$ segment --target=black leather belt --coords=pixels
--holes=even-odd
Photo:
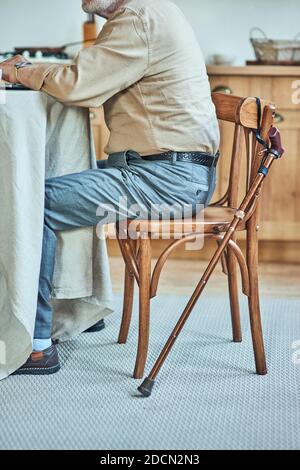
[[[152,161],[176,161],[193,163],[209,167],[216,166],[220,155],[219,151],[215,156],[204,152],[174,152],[171,151],[160,154],[143,156],[141,158],[145,160]]]

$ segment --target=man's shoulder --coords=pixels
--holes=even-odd
[[[152,14],[158,7],[160,10],[177,8],[175,4],[170,0],[125,0],[123,8],[134,13],[139,16],[143,16],[147,13]]]

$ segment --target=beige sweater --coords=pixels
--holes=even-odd
[[[105,118],[111,135],[105,152],[111,153],[128,149],[133,149],[144,155],[163,152],[168,150],[217,152],[219,144],[219,131],[203,56],[192,29],[178,7],[168,0],[125,0],[124,4],[106,23],[93,46],[81,51],[75,59],[73,65],[55,65],[45,64],[19,70],[19,77],[21,82],[35,90],[42,90],[64,103],[86,107],[98,107],[104,104]]]

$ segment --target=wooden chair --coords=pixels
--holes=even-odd
[[[241,169],[242,159],[245,154],[247,168],[243,191],[245,195],[257,173],[260,166],[262,146],[258,143],[252,130],[257,128],[258,114],[256,99],[251,97],[244,98],[216,93],[212,94],[219,120],[231,123],[234,127],[234,134],[228,188],[224,196],[217,202],[204,209],[204,220],[173,220],[167,230],[161,221],[130,221],[117,227],[118,240],[125,263],[125,278],[123,314],[118,343],[126,343],[131,320],[135,279],[139,288],[139,327],[138,348],[133,378],[142,378],[147,357],[149,341],[150,311],[150,299],[156,296],[160,275],[166,261],[177,247],[192,240],[201,233],[207,239],[213,239],[220,243],[223,235],[229,227],[238,206],[241,189]],[[233,341],[239,343],[242,339],[238,295],[237,266],[240,267],[244,295],[248,295],[251,329],[257,374],[263,374],[267,372],[261,323],[258,284],[258,225],[260,194],[259,189],[254,196],[249,209],[238,225],[237,230],[246,232],[246,260],[236,241],[236,235],[234,234],[222,257],[223,270],[228,276],[228,280],[233,336]],[[170,244],[159,257],[151,274],[151,237],[157,234],[170,236]],[[262,101],[261,137],[266,141],[272,124],[275,108],[270,104]],[[175,239],[184,229],[181,224],[187,224],[193,229],[179,239]],[[221,159],[231,157],[228,155],[221,155]]]

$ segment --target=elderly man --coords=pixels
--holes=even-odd
[[[56,347],[51,342],[52,314],[50,299],[56,244],[56,231],[73,229],[138,217],[138,211],[129,209],[136,206],[144,208],[155,217],[161,217],[160,212],[151,210],[154,205],[190,207],[193,214],[197,204],[208,205],[215,187],[215,167],[218,157],[219,131],[203,57],[193,32],[179,8],[169,0],[83,0],[84,11],[105,17],[107,21],[94,45],[80,52],[72,65],[65,66],[52,64],[32,65],[19,56],[0,64],[4,79],[13,82],[18,82],[34,90],[42,90],[65,104],[86,107],[98,107],[104,104],[105,118],[111,134],[106,150],[110,157],[99,165],[99,169],[48,179],[45,188],[45,216],[43,246],[33,352],[25,364],[16,372],[26,374],[47,374],[56,372],[60,367]],[[183,215],[176,212],[175,217]]]

